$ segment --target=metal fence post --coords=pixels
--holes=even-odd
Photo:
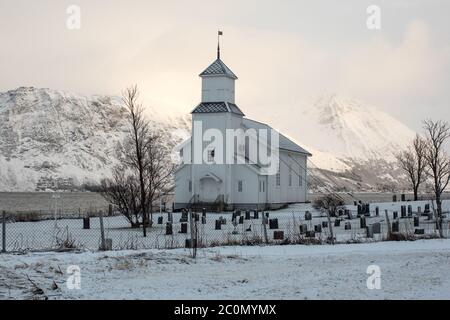
[[[6,213],[4,210],[2,213],[2,252],[5,253],[6,253]]]

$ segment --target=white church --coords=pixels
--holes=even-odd
[[[235,82],[238,78],[224,63],[220,58],[220,48],[218,47],[217,59],[200,74],[202,81],[201,103],[192,110],[192,136],[179,146],[179,154],[182,159],[175,172],[175,190],[174,209],[206,207],[211,210],[235,210],[276,209],[291,203],[306,202],[307,184],[307,158],[310,153],[266,124],[246,118],[244,114],[235,102]],[[262,170],[268,165],[257,158],[249,159],[252,150],[259,154],[264,149],[269,150],[276,162],[275,170]],[[228,132],[239,132],[243,138],[230,150],[225,147],[235,142],[238,135],[232,136]],[[270,132],[265,136],[254,135],[254,132]],[[221,137],[211,138],[211,132]],[[266,136],[265,143],[260,142]]]

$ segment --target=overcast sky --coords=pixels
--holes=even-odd
[[[442,0],[339,1],[197,0],[161,1],[141,0],[38,0],[0,0],[0,90],[5,91],[21,86],[46,87],[71,91],[83,94],[103,94],[118,95],[128,85],[136,83],[140,86],[145,104],[163,111],[187,113],[200,101],[200,80],[197,75],[215,59],[217,28],[223,30],[222,47],[222,59],[239,77],[237,85],[237,103],[248,116],[257,118],[261,110],[274,110],[295,105],[318,95],[334,93],[355,98],[385,110],[415,130],[420,129],[420,121],[427,117],[450,120],[450,1]],[[381,7],[381,30],[370,30],[366,27],[367,7],[372,4]],[[66,27],[67,7],[74,4],[81,8],[81,30],[70,30]]]

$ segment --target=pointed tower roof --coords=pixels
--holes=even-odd
[[[209,76],[223,76],[228,77],[234,79],[238,79],[236,75],[230,70],[220,58],[218,58],[199,75],[200,77]]]

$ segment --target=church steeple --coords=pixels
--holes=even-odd
[[[223,34],[222,31],[218,31],[217,59],[210,65],[199,75],[202,79],[202,102],[226,102],[235,103],[235,82],[238,78],[225,64],[221,59],[220,54],[220,44],[219,40],[221,35]]]

